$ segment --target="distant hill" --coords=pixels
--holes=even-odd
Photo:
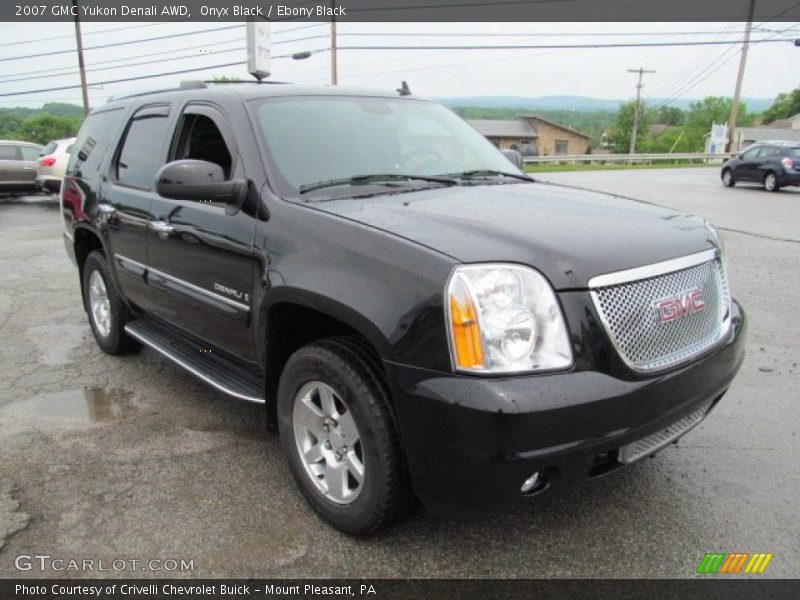
[[[437,99],[444,104],[451,107],[455,106],[539,110],[563,110],[583,112],[588,111],[616,111],[624,100],[600,99],[589,97],[564,95],[558,96],[524,97],[514,96],[481,96],[441,97]],[[773,98],[742,98],[750,112],[761,112],[773,104]],[[700,99],[679,99],[669,104],[687,111],[690,103]],[[651,105],[661,102],[664,98],[645,98],[645,102]]]

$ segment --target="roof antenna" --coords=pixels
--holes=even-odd
[[[404,96],[411,95],[411,91],[406,81],[402,81],[401,87],[396,89],[397,92],[402,96]]]

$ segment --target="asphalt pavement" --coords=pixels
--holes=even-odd
[[[225,397],[148,349],[125,357],[108,357],[95,345],[82,309],[77,274],[64,253],[58,209],[47,203],[0,205],[0,577],[140,576],[251,577],[692,577],[705,552],[769,552],[775,555],[762,577],[800,577],[800,526],[796,517],[800,493],[800,381],[797,300],[800,295],[800,192],[787,190],[771,195],[755,188],[722,189],[715,168],[546,174],[540,178],[652,200],[705,216],[722,226],[732,291],[749,313],[748,356],[729,393],[711,416],[678,444],[622,472],[572,488],[555,489],[507,512],[477,521],[450,521],[419,512],[397,527],[371,540],[351,539],[322,524],[305,503],[288,474],[276,435],[266,433],[262,408]],[[141,563],[110,572],[18,571],[15,557],[38,554],[64,559],[193,561],[192,571],[142,570]]]

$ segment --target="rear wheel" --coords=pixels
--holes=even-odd
[[[722,171],[721,178],[724,186],[729,187],[733,187],[735,184],[735,179],[732,169],[727,168]]]
[[[773,172],[768,172],[764,178],[764,190],[771,192],[775,192],[779,190],[779,187],[776,174]]]
[[[85,307],[95,339],[102,350],[113,355],[129,352],[139,347],[138,343],[126,333],[124,327],[129,319],[128,311],[116,287],[108,266],[105,256],[101,251],[95,250],[90,253],[84,264],[83,275],[84,297]]]
[[[293,476],[312,508],[326,521],[339,530],[352,535],[367,535],[381,530],[403,515],[409,505],[410,494],[398,437],[391,416],[387,391],[381,375],[351,338],[331,338],[302,348],[289,358],[281,376],[278,395],[278,418],[281,443]]]

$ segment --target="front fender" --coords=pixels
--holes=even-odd
[[[336,319],[358,332],[373,345],[382,359],[437,370],[449,370],[450,366],[443,307],[443,290],[454,261],[437,252],[391,234],[335,215],[282,201],[277,201],[270,204],[271,220],[260,225],[256,237],[256,251],[263,256],[261,285],[254,298],[258,307],[256,334],[265,340],[269,310],[278,303],[287,302],[310,308]]]

